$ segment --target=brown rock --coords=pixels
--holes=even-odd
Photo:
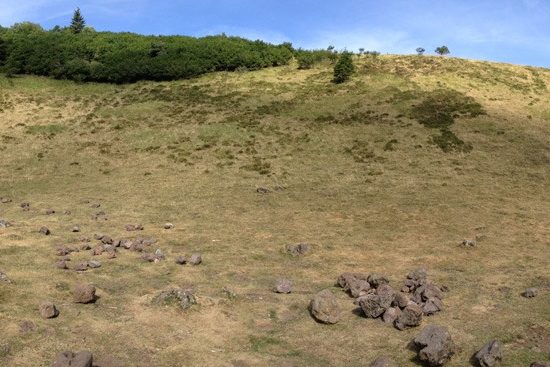
[[[40,228],[39,233],[44,234],[42,235],[46,235],[46,236],[51,234],[51,231],[46,227],[44,226]]]
[[[274,288],[274,292],[284,294],[288,294],[292,292],[292,283],[290,280],[286,279],[278,279],[275,284]]]
[[[408,328],[419,326],[421,324],[423,312],[423,309],[416,304],[412,303],[406,307],[398,317],[395,322],[395,327],[400,330],[404,330]]]
[[[192,265],[198,265],[202,263],[202,258],[201,254],[192,254],[190,259],[189,262]]]
[[[536,288],[527,288],[522,294],[523,297],[528,298],[533,298],[537,296],[538,294],[538,289]]]
[[[58,260],[56,263],[56,268],[63,270],[69,269],[68,268],[66,260]]]
[[[57,317],[59,313],[55,305],[51,302],[47,301],[44,301],[40,303],[39,307],[39,311],[42,318],[48,319]]]
[[[360,306],[366,317],[373,318],[377,318],[383,315],[387,308],[388,307],[384,307],[384,303],[380,296],[376,294],[367,294],[366,296],[360,297],[357,301],[358,305]]]
[[[422,361],[433,367],[442,366],[449,361],[449,360],[455,352],[455,347],[451,337],[447,329],[443,327],[432,325],[430,325],[423,330],[414,340],[414,342],[419,349],[418,354],[418,358]]]
[[[387,309],[383,315],[383,321],[388,324],[394,324],[395,321],[399,316],[402,312],[398,307],[391,307]]]
[[[330,290],[326,289],[316,294],[312,300],[310,304],[310,311],[313,317],[317,320],[323,323],[329,324],[333,324],[337,323],[340,319],[341,315],[341,311],[339,306],[335,297]]]
[[[74,270],[78,272],[82,272],[88,270],[88,262],[80,262],[75,265],[73,269]]]
[[[408,296],[404,293],[400,292],[396,294],[394,299],[393,304],[394,305],[402,309],[405,308],[408,304],[410,300]]]
[[[95,302],[96,298],[95,294],[97,289],[91,284],[78,284],[75,288],[73,293],[75,302],[85,304]]]
[[[183,265],[185,265],[187,262],[187,260],[185,256],[177,256],[175,260],[176,264]]]
[[[295,244],[287,245],[286,250],[287,248],[287,253],[288,253],[294,257],[300,256],[304,256],[305,255],[311,251],[311,245],[306,243],[298,243],[300,244]]]

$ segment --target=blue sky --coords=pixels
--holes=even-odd
[[[47,28],[68,23],[75,7],[80,7],[88,23],[98,30],[127,31],[146,34],[181,34],[198,36],[224,32],[228,34],[278,43],[290,41],[297,47],[312,48],[326,48],[330,43],[341,49],[355,50],[360,47],[385,53],[412,53],[419,45],[431,51],[437,46],[446,44],[454,56],[550,67],[550,0],[170,0],[0,0],[0,25],[6,26],[25,20],[39,23]]]

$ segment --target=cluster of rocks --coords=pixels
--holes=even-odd
[[[189,264],[194,266],[199,265],[202,263],[202,255],[197,253],[190,255],[189,260],[186,256],[182,255],[177,256],[175,260],[176,264],[180,265],[184,265]]]
[[[189,308],[196,303],[196,299],[194,295],[194,291],[190,288],[173,288],[163,291],[158,294],[153,298],[152,303],[156,305],[166,306],[170,306],[177,305],[184,310]]]
[[[384,322],[394,325],[397,329],[402,330],[420,325],[423,317],[431,315],[443,309],[443,289],[436,285],[427,278],[427,272],[423,269],[419,269],[408,274],[404,284],[400,291],[395,291],[389,284],[388,278],[378,274],[344,273],[337,279],[337,285],[341,287],[355,299],[355,303],[359,306],[366,317],[371,318],[381,318]]]

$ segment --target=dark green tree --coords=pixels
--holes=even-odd
[[[72,32],[72,33],[76,34],[80,33],[84,30],[86,22],[81,14],[79,7],[74,12],[71,22],[70,28]]]
[[[444,56],[450,54],[450,51],[448,47],[444,45],[444,46],[437,47],[435,50],[436,53],[442,56]]]
[[[353,63],[352,54],[346,51],[341,54],[334,68],[334,77],[333,82],[337,84],[343,83],[349,80],[351,76],[355,71],[355,67]]]
[[[425,53],[425,49],[421,47],[420,47],[416,49],[417,54],[420,56],[421,56]]]

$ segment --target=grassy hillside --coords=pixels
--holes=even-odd
[[[0,217],[13,225],[0,231],[0,269],[10,277],[12,284],[0,283],[0,366],[47,366],[58,351],[90,349],[101,366],[365,366],[378,355],[389,354],[403,366],[413,365],[414,352],[406,346],[428,323],[447,326],[460,350],[448,366],[467,366],[472,354],[490,339],[499,339],[506,345],[503,366],[527,366],[535,360],[550,360],[550,198],[550,70],[443,58],[387,56],[357,60],[357,73],[348,84],[333,86],[330,65],[321,65],[309,70],[297,70],[295,65],[243,73],[215,73],[187,81],[122,85],[79,84],[36,77],[0,78],[0,195],[14,200],[0,206]],[[346,271],[385,273],[398,290],[407,272],[425,266],[433,280],[449,288],[443,312],[425,319],[422,326],[404,332],[356,313],[352,299],[333,286],[339,274]],[[114,260],[101,255],[102,267],[82,273],[55,269],[55,248],[61,244],[77,245],[80,235],[92,236],[101,232],[116,238],[138,236],[155,237],[168,259],[155,264],[140,261],[139,254],[122,250]],[[306,309],[313,294],[325,288],[333,289],[344,311],[343,320],[331,327],[316,323]],[[186,312],[151,305],[152,297],[166,288],[192,284],[199,303]],[[71,288],[82,280],[96,284],[100,299],[93,305],[73,304]],[[40,300],[54,300],[61,312],[57,319],[42,320],[37,312]],[[300,242],[313,243],[313,252],[301,259],[285,254],[285,245]],[[287,296],[271,293],[274,280],[283,276],[294,281],[295,292]],[[175,255],[202,252],[204,263],[197,267],[175,265]],[[529,300],[519,295],[527,287],[539,287],[540,296]],[[142,223],[146,230],[137,234],[124,231],[125,223]],[[480,237],[476,248],[463,248],[461,240]],[[86,251],[71,256],[73,264],[93,257]],[[28,320],[36,326],[32,332],[21,332],[21,322]],[[37,230],[45,224],[53,235],[41,236]],[[99,211],[105,211],[108,220],[91,219]],[[30,202],[31,211],[21,211],[20,202]],[[173,231],[161,229],[166,221],[175,224]],[[80,224],[83,233],[70,233],[74,224]],[[258,187],[269,188],[270,194],[257,193]],[[56,209],[55,215],[44,215],[47,209]]]

